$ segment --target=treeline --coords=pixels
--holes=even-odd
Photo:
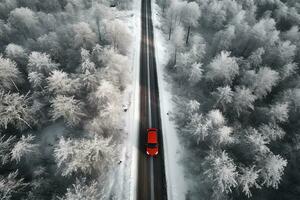
[[[76,0],[53,0],[49,1],[23,0],[2,0],[0,4],[0,178],[0,199],[107,199],[109,170],[117,163],[116,159],[122,137],[121,119],[123,91],[129,83],[130,66],[128,59],[129,48],[132,38],[126,22],[122,21],[128,14],[131,4],[130,0],[118,1],[100,0],[96,1]],[[63,132],[60,137],[50,136],[57,130],[51,129],[53,124]],[[42,130],[46,127],[51,127],[46,133]]]
[[[300,3],[296,0],[197,0],[193,1],[171,0],[156,0],[162,9],[164,20],[162,28],[173,52],[166,68],[167,72],[172,78],[174,85],[174,101],[177,109],[173,111],[172,118],[177,122],[178,132],[188,154],[184,160],[187,174],[195,183],[195,187],[190,188],[192,199],[297,199],[300,195],[299,185],[300,181],[300,171],[297,163],[299,159],[300,101],[300,73],[299,69],[300,57]]]

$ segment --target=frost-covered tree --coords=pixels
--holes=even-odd
[[[40,88],[43,89],[43,83],[45,79],[45,77],[42,73],[34,72],[30,72],[28,75],[28,79],[31,85],[34,89]]]
[[[95,99],[95,101],[100,103],[99,106],[104,105],[112,101],[113,100],[117,101],[120,100],[119,90],[113,84],[106,80],[102,80],[99,87],[97,89],[94,95],[91,100]]]
[[[51,109],[50,114],[52,118],[54,121],[60,118],[63,118],[66,124],[70,126],[74,126],[78,124],[85,115],[82,110],[83,104],[78,100],[77,100],[73,97],[69,97],[62,95],[58,95],[52,100],[51,101]]]
[[[258,155],[265,155],[270,152],[270,150],[268,146],[267,146],[270,142],[269,138],[265,135],[264,135],[253,128],[248,128],[250,129],[246,130],[246,137],[247,143],[250,147],[251,150]]]
[[[241,115],[239,114],[248,110],[248,109],[253,110],[254,108],[253,104],[256,99],[256,96],[253,94],[252,93],[250,89],[243,87],[236,87],[233,98],[233,105],[235,110],[238,115]]]
[[[276,189],[277,189],[280,182],[282,178],[284,171],[284,170],[287,165],[287,160],[283,158],[279,155],[275,155],[271,154],[272,155],[268,155],[264,160],[264,165],[261,172],[261,175],[263,179],[263,184],[267,186],[268,187],[272,187]]]
[[[81,69],[83,73],[89,75],[87,74],[91,74],[95,72],[96,70],[95,65],[90,59],[90,55],[89,51],[86,51],[88,50],[82,48],[81,51],[81,57],[82,61],[81,65]]]
[[[188,2],[190,3],[186,3],[186,5],[182,8],[181,15],[181,20],[185,27],[187,27],[186,44],[190,43],[189,42],[189,40],[191,29],[191,28],[196,26],[198,24],[198,20],[201,15],[201,12],[199,6],[196,2]]]
[[[253,166],[251,168],[247,167],[246,168],[242,168],[241,171],[242,172],[238,179],[239,183],[240,186],[241,184],[242,190],[249,199],[252,195],[252,194],[250,190],[252,188],[260,189],[261,187],[258,182],[260,170],[254,169],[257,167]]]
[[[96,73],[96,67],[95,63],[91,61],[90,56],[91,58],[89,51],[82,49],[81,52],[81,70],[83,74],[81,74],[81,78],[85,87],[88,91],[94,91],[98,85],[99,83],[98,77]],[[98,57],[95,59],[100,60],[100,59],[102,60],[100,57],[99,59],[97,54],[96,56]]]
[[[254,90],[254,94],[259,98],[262,98],[267,95],[278,82],[279,78],[279,73],[267,67],[261,67],[255,76],[255,79],[253,83],[252,89]]]
[[[30,36],[37,33],[39,29],[38,28],[39,21],[34,11],[33,12],[30,8],[26,8],[22,7],[21,8],[17,8],[15,9],[10,12],[8,20],[9,24],[19,32],[19,34],[23,34],[25,36]]]
[[[280,72],[280,76],[281,80],[284,80],[296,74],[298,67],[296,63],[292,62],[293,63],[289,63],[283,66],[281,70],[278,72]]]
[[[97,39],[96,40],[96,35],[93,31],[88,23],[84,22],[81,22],[73,25],[73,30],[75,34],[74,38],[75,46],[76,47],[90,48],[96,43]]]
[[[296,192],[290,192],[287,188],[294,187],[299,178],[291,175],[297,174],[297,152],[299,148],[297,132],[299,124],[300,104],[299,76],[300,46],[299,24],[300,20],[300,4],[295,0],[282,1],[278,0],[264,0],[260,1],[246,0],[200,0],[192,1],[177,0],[171,1],[163,22],[165,26],[164,33],[174,40],[174,29],[181,26],[188,28],[185,22],[185,8],[189,1],[199,5],[202,18],[197,19],[193,34],[200,34],[206,46],[205,51],[198,56],[195,52],[202,52],[202,48],[193,48],[194,43],[191,37],[189,47],[181,47],[177,55],[177,62],[173,62],[173,56],[169,60],[167,70],[174,86],[175,100],[175,108],[170,117],[176,122],[179,134],[183,134],[180,141],[195,160],[184,164],[190,176],[197,177],[207,171],[214,175],[203,177],[205,184],[199,182],[191,193],[198,194],[205,199],[244,199],[243,195],[254,198],[271,199],[276,195],[280,193],[280,197],[297,198]],[[225,148],[228,159],[233,167],[226,171],[229,175],[229,190],[224,190],[225,186],[216,187],[217,182],[224,185],[226,181],[220,180],[222,176],[214,172],[213,163],[221,163],[221,154]],[[189,75],[193,72],[191,66],[195,63],[203,64],[203,72],[205,80],[192,85],[188,84]],[[190,110],[188,102],[195,98],[201,106]],[[282,186],[279,193],[267,187],[278,188],[282,179]],[[288,168],[285,159],[278,155],[285,155],[289,161]],[[208,191],[214,191],[214,196],[208,196]],[[169,41],[170,45],[174,46],[175,41]],[[212,159],[208,165],[209,155]],[[196,167],[202,162],[201,168]],[[216,153],[209,153],[209,149]]]
[[[250,46],[247,48],[251,47],[253,48],[267,46],[276,44],[274,43],[279,40],[279,32],[276,28],[276,23],[274,19],[270,18],[266,17],[268,18],[263,18],[261,19],[252,27],[251,32],[251,37],[253,37],[248,44]]]
[[[0,198],[4,200],[7,200],[12,199],[13,195],[18,193],[22,191],[28,184],[26,184],[22,178],[20,180],[18,177],[19,173],[17,169],[15,172],[12,172],[10,173],[6,176],[1,175],[0,178]]]
[[[7,58],[3,58],[2,54],[1,56],[0,54],[0,87],[5,90],[12,90],[14,87],[17,91],[18,89],[17,84],[21,82],[22,81],[21,74],[17,68],[16,63],[13,61]]]
[[[179,51],[183,48],[184,44],[184,35],[183,28],[181,26],[177,26],[174,30],[173,37],[172,36],[171,41],[173,46],[174,52],[174,64],[176,64],[177,60],[177,52],[181,52]]]
[[[170,2],[171,4],[170,0],[161,0],[157,3],[161,6],[163,13],[165,13],[165,9],[170,6]]]
[[[105,172],[107,168],[114,160],[114,149],[115,147],[111,145],[111,138],[106,139],[96,136],[91,139],[83,139],[79,140],[60,138],[58,145],[55,147],[54,152],[55,157],[58,166],[62,171],[62,176],[69,176],[75,173],[91,174],[92,172],[96,172],[100,174]]]
[[[97,27],[99,42],[103,41],[102,40],[102,32],[103,20],[106,18],[111,18],[111,12],[110,14],[109,9],[106,5],[102,4],[94,4],[93,7],[94,8],[93,15],[94,15]]]
[[[230,50],[230,48],[232,44],[233,40],[236,36],[235,30],[235,26],[231,25],[229,25],[225,30],[221,30],[217,32],[214,36],[212,44],[214,49],[214,52],[218,52],[224,50]]]
[[[209,134],[209,130],[210,130],[212,126],[212,122],[207,119],[202,115],[197,113],[195,113],[191,115],[191,119],[189,123],[183,128],[183,133],[193,136],[191,137],[196,139],[196,143],[199,143],[200,141],[204,141],[204,140]]]
[[[11,151],[11,159],[17,161],[15,162],[20,162],[21,158],[29,155],[30,154],[34,153],[37,151],[37,147],[38,145],[33,143],[34,139],[35,141],[35,136],[31,135],[27,135],[27,136],[22,135],[22,136],[19,141],[15,144]]]
[[[212,125],[215,127],[221,127],[225,125],[225,119],[222,113],[218,110],[211,110],[207,115],[208,120],[212,122]]]
[[[8,126],[8,125],[12,125],[21,130],[22,130],[27,126],[31,128],[30,124],[34,121],[33,118],[29,104],[29,100],[27,96],[16,94],[18,93],[6,93],[2,91],[0,91],[0,126],[7,130]]]
[[[226,126],[226,121],[222,113],[218,110],[212,110],[207,114],[206,119],[208,123],[209,121],[209,129],[207,135],[211,136],[209,138],[209,139],[213,146],[222,146],[234,143],[236,141],[235,140],[232,133],[233,133],[233,128]]]
[[[17,2],[15,0],[11,1],[7,0],[5,0],[1,2],[0,5],[0,12],[1,14],[0,18],[3,19],[7,18],[9,14],[13,9],[17,7]]]
[[[298,88],[293,88],[295,89],[290,89],[284,92],[284,100],[285,100],[289,103],[288,105],[291,110],[292,108],[292,111],[296,112],[300,110],[300,89]]]
[[[195,63],[191,65],[189,77],[188,79],[191,84],[193,85],[199,82],[202,78],[203,73],[202,64],[200,63]]]
[[[27,55],[26,51],[22,46],[12,43],[11,43],[6,47],[5,51],[5,55],[9,58],[16,61],[19,64],[25,65],[27,57]]]
[[[232,189],[237,187],[238,185],[238,174],[236,165],[226,152],[224,151],[221,152],[211,151],[204,161],[207,166],[207,170],[204,173],[208,178],[212,184],[213,192],[216,197],[221,196],[222,193],[228,193],[232,192]]]
[[[220,1],[215,1],[215,0],[208,3],[204,10],[203,16],[206,16],[204,19],[206,23],[207,27],[209,25],[211,25],[213,28],[218,29],[222,28],[225,22],[226,18],[226,11],[222,9],[222,2]]]
[[[190,58],[189,62],[199,62],[203,60],[206,54],[207,45],[206,42],[203,37],[199,34],[196,34],[196,33],[191,36],[191,41],[189,46],[189,50]]]
[[[228,85],[224,87],[218,87],[216,91],[211,94],[216,98],[216,104],[215,102],[214,107],[218,107],[220,104],[223,110],[227,108],[225,107],[233,101],[233,92],[229,86]]]
[[[209,65],[207,70],[206,77],[208,80],[212,81],[216,81],[220,82],[224,84],[230,84],[235,76],[239,74],[239,67],[234,57],[230,57],[230,52],[224,51],[223,51],[213,59]]]
[[[178,23],[180,17],[180,13],[182,8],[182,2],[178,1],[174,1],[169,7],[166,12],[166,21],[167,27],[169,34],[169,41],[171,38],[171,34],[172,36],[173,31],[176,27],[176,23]]]
[[[288,114],[289,110],[288,103],[286,102],[282,103],[278,103],[274,105],[271,105],[269,112],[269,116],[272,121],[281,123],[283,122],[287,122],[288,118]]]
[[[5,135],[1,135],[0,140],[0,159],[1,165],[5,165],[6,164],[10,161],[11,157],[11,150],[14,142],[16,138],[12,136],[9,136],[8,139]]]
[[[296,42],[300,41],[299,32],[299,28],[298,26],[294,26],[292,27],[287,31],[283,33],[284,40],[285,39],[286,39],[293,42],[298,43]]]
[[[198,111],[200,107],[200,103],[196,100],[191,100],[187,103],[186,107],[187,109],[187,112],[192,114],[197,112]]]
[[[275,46],[272,46],[268,52],[266,59],[265,59],[267,63],[275,69],[277,69],[288,63],[289,63],[293,62],[296,54],[296,45],[290,43],[292,42],[288,41],[279,41],[279,44]]]
[[[224,145],[231,144],[235,142],[235,140],[232,134],[233,132],[233,128],[226,126],[225,126],[218,128],[215,132],[214,130],[213,142],[217,144],[218,145]]]
[[[103,200],[107,198],[107,196],[101,192],[99,184],[95,181],[94,181],[89,184],[85,182],[87,181],[77,180],[76,179],[76,183],[72,185],[72,187],[67,189],[67,192],[63,198],[58,198],[61,200],[94,200],[98,199],[99,200]]]
[[[31,72],[38,72],[46,75],[50,73],[52,71],[58,68],[59,64],[53,62],[48,54],[44,53],[37,52],[33,52],[29,55],[28,66],[28,71]]]
[[[126,24],[120,20],[118,19],[116,19],[112,21],[108,21],[106,27],[106,36],[108,40],[109,41],[110,41],[115,50],[119,50],[122,54],[126,54],[127,52],[127,47],[131,42],[131,35],[129,30]]]
[[[260,47],[262,48],[258,48],[256,51],[252,52],[252,53],[247,59],[252,66],[256,68],[260,66],[262,64],[263,60],[262,56],[266,53],[265,52],[264,48]]]
[[[112,48],[105,48],[102,53],[102,61],[105,66],[107,66],[103,72],[103,79],[109,80],[113,84],[121,90],[123,90],[125,85],[126,85],[130,82],[131,78],[129,76],[128,72],[130,69],[130,64],[128,59],[126,56],[122,55]]]
[[[49,77],[47,78],[47,82],[48,84],[47,89],[51,92],[55,94],[72,94],[76,93],[80,86],[79,80],[77,79],[71,80],[73,79],[69,78],[67,73],[59,70],[55,70],[51,72]]]
[[[272,123],[268,124],[264,124],[260,126],[259,127],[258,129],[260,133],[269,139],[269,140],[274,141],[280,139],[282,139],[285,135],[286,134],[285,131],[276,124]]]

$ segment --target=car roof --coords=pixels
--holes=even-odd
[[[148,134],[148,143],[157,143],[157,133],[154,131],[149,131]]]

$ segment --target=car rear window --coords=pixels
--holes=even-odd
[[[150,148],[154,148],[158,146],[157,145],[156,143],[148,143],[148,147]]]

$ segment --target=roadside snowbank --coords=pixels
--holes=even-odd
[[[171,86],[167,83],[168,76],[165,72],[164,69],[169,59],[169,54],[167,40],[164,36],[165,36],[161,29],[161,24],[160,20],[162,19],[160,7],[152,0],[152,16],[154,28],[155,44],[157,67],[159,90],[160,100],[161,116],[164,141],[165,161],[166,177],[168,197],[169,200],[184,200],[187,193],[187,181],[184,175],[184,170],[183,166],[179,163],[183,155],[184,150],[183,150],[178,138],[174,122],[169,119],[168,113],[173,111],[173,106],[172,101]]]
[[[129,109],[127,113],[126,120],[126,130],[128,130],[129,138],[127,145],[128,152],[127,153],[127,159],[131,161],[128,162],[127,173],[124,179],[124,184],[127,188],[126,189],[129,193],[125,199],[136,200],[137,182],[138,151],[139,115],[140,100],[139,87],[140,60],[140,52],[141,30],[141,0],[134,0],[133,7],[135,20],[133,20],[133,27],[132,32],[133,36],[132,51],[132,83]]]
[[[141,19],[140,10],[141,4],[140,0],[133,0],[133,6],[132,11],[128,12],[127,19],[122,18],[121,20],[128,24],[128,28],[129,28],[132,35],[132,43],[128,48],[130,52],[129,55],[129,59],[131,62],[130,74],[132,75],[131,83],[127,87],[124,92],[124,96],[122,104],[123,108],[127,109],[124,115],[123,121],[124,125],[124,134],[127,134],[124,138],[123,148],[121,152],[119,165],[117,169],[115,169],[113,173],[114,179],[113,191],[114,195],[109,197],[117,199],[127,199],[134,200],[136,199],[137,181],[137,165],[138,143],[138,135],[139,113],[139,69],[140,47]]]

